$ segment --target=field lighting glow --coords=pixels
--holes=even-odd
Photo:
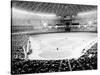
[[[13,16],[18,17],[20,17],[26,15],[34,15],[32,16],[36,15],[42,17],[56,17],[56,15],[54,14],[45,13],[41,13],[31,12],[19,9],[15,8],[12,8],[12,10]]]
[[[95,15],[97,14],[97,11],[96,10],[92,10],[94,11],[82,12],[78,13],[78,16],[84,16]]]

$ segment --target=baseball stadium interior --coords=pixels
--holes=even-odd
[[[94,70],[98,69],[97,68],[97,44],[98,46],[97,39],[97,29],[98,31],[97,24],[97,7],[96,5],[68,4],[60,3],[56,3],[28,1],[11,1],[11,73],[14,74],[21,74],[40,73],[44,73],[72,71]],[[32,46],[30,49],[30,45]],[[83,40],[82,41],[82,42],[79,41]],[[85,46],[89,45],[88,46],[88,47]],[[62,50],[59,49],[64,49]],[[73,45],[73,49],[72,47]],[[75,54],[76,52],[76,56]]]

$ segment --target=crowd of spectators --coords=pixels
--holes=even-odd
[[[37,73],[43,73],[54,72],[58,72],[73,71],[88,70],[96,70],[97,68],[97,43],[94,45],[88,50],[87,51],[84,55],[81,56],[77,59],[69,59],[65,58],[67,59],[57,60],[26,60],[22,59],[24,58],[23,50],[21,46],[18,45],[20,44],[17,44],[13,43],[12,46],[12,52],[11,50],[12,54],[11,67],[11,73],[14,74],[22,74]],[[13,39],[13,41],[11,42],[13,42],[17,41]],[[22,43],[23,40],[20,39]],[[15,35],[14,38],[16,38]],[[21,42],[20,45],[22,44]],[[25,36],[24,38],[26,38]]]

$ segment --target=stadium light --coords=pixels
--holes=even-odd
[[[91,10],[93,11],[82,12],[78,13],[77,17],[78,16],[80,16],[87,17],[92,15],[96,15],[97,13],[97,11],[95,10]]]
[[[56,17],[56,14],[48,13],[43,13],[31,12],[19,9],[13,7],[12,10],[13,15],[17,17],[19,17],[17,16],[21,17],[21,15],[36,15],[42,17]]]

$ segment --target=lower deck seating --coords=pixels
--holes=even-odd
[[[14,59],[12,60],[11,69],[11,73],[14,74],[23,74],[36,73],[40,73],[53,72],[57,72],[72,71],[87,70],[91,70],[95,69],[93,70],[97,69],[97,43],[88,50],[87,51],[84,55],[77,59],[71,59],[57,60],[31,60],[31,61],[29,60],[25,61],[27,60],[18,59]],[[91,53],[91,57],[90,55]]]

